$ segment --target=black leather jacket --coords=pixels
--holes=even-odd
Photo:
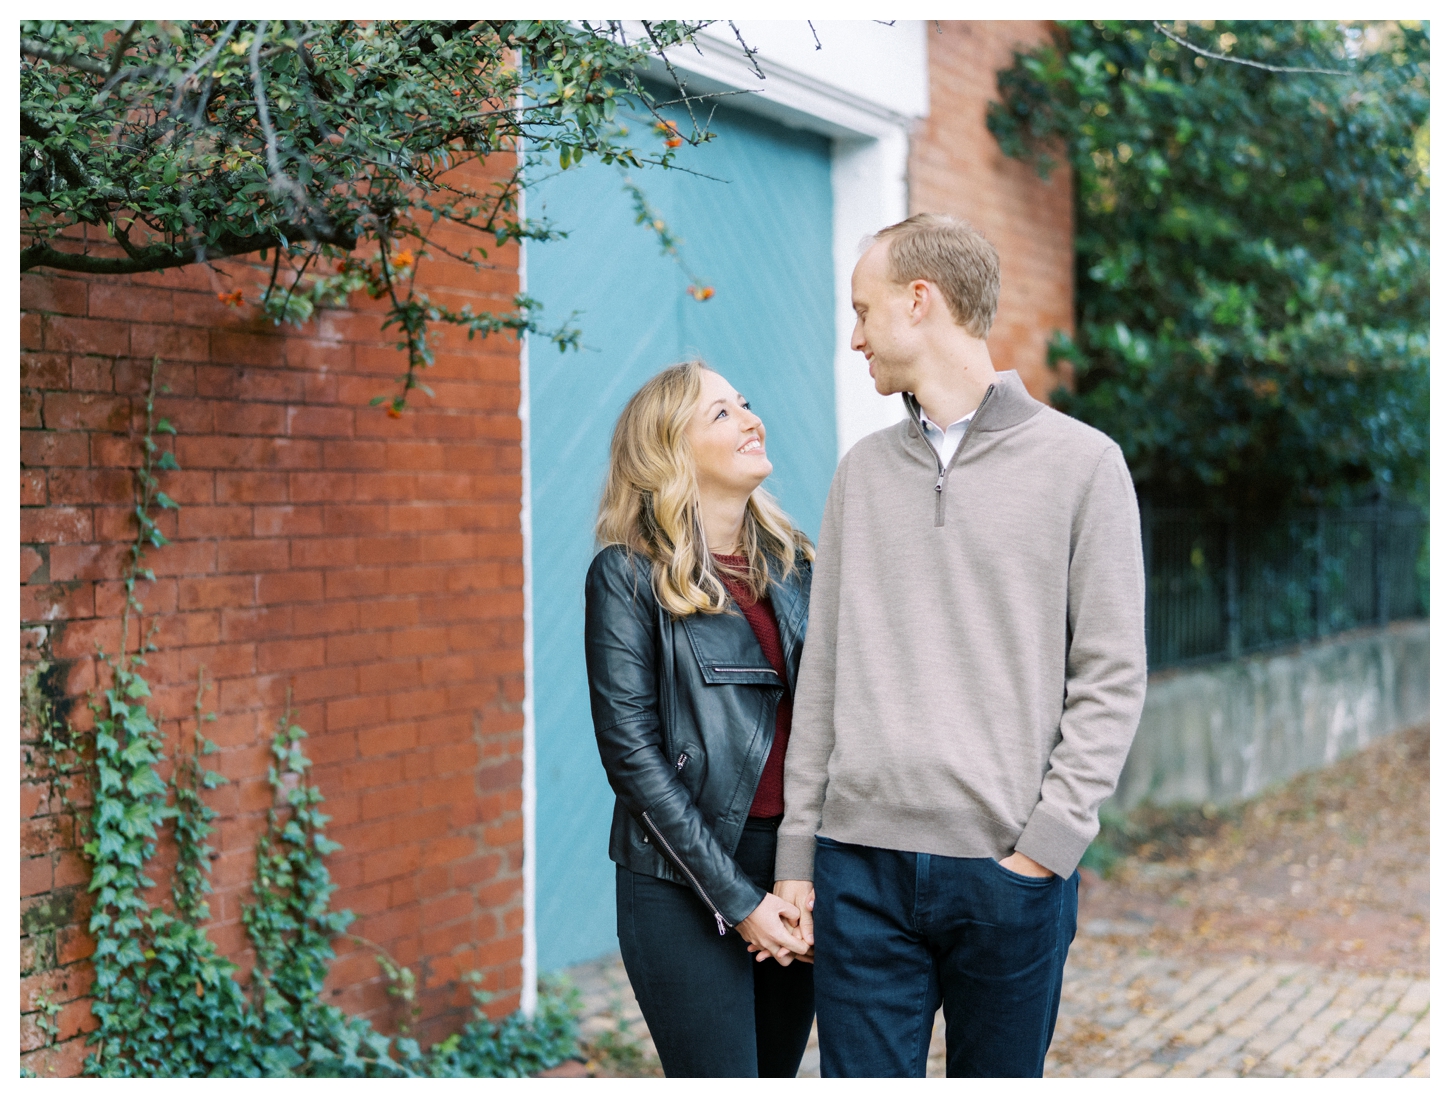
[[[793,574],[783,579],[772,561],[770,596],[779,626],[788,679],[784,685],[768,663],[747,621],[738,610],[675,619],[656,601],[647,559],[611,545],[594,557],[586,582],[585,643],[593,722],[603,765],[616,796],[609,848],[610,859],[631,870],[691,887],[713,915],[720,934],[752,913],[765,894],[740,870],[733,857],[773,741],[777,706],[787,687],[793,695],[807,620],[811,565],[801,557]]]

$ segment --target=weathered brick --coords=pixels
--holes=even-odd
[[[94,613],[94,584],[84,581],[72,581],[64,583],[40,584],[27,584],[20,589],[20,620],[28,622],[67,620],[91,617]]]
[[[20,354],[20,387],[26,388],[46,390],[67,388],[70,380],[70,355],[66,353],[31,353]]]
[[[263,605],[321,601],[323,597],[323,574],[315,571],[290,571],[262,575],[258,581],[258,602]]]
[[[81,431],[31,430],[22,430],[20,437],[20,456],[22,465],[29,467],[81,466],[89,464],[89,446],[88,435]]]
[[[253,512],[253,533],[259,537],[298,536],[319,535],[324,531],[324,520],[323,507],[316,505],[280,505],[276,506],[256,506]]]
[[[119,544],[57,544],[52,545],[50,556],[52,583],[62,583],[74,580],[105,580],[121,576],[130,548]]]
[[[91,317],[131,321],[144,321],[168,325],[174,319],[173,294],[163,290],[138,291],[134,284],[119,281],[97,280],[89,285],[88,313]]]
[[[114,361],[111,357],[75,355],[72,360],[70,387],[73,391],[111,392],[114,390],[113,365]]]
[[[283,349],[284,340],[279,336],[260,333],[211,330],[210,335],[210,357],[213,362],[249,366],[281,366],[284,360]]]
[[[320,637],[311,639],[278,641],[262,643],[257,646],[257,665],[259,670],[267,672],[317,667],[324,663],[326,644]]]
[[[29,312],[59,313],[71,316],[82,316],[86,315],[87,291],[91,285],[88,281],[47,272],[33,271],[22,275],[20,282],[20,309]]]
[[[264,503],[285,501],[288,497],[288,481],[285,473],[223,470],[216,473],[216,503]]]
[[[111,468],[93,469],[63,468],[51,470],[48,475],[48,486],[50,503],[62,506],[48,509],[59,510],[63,507],[101,503],[131,504],[134,497],[134,476],[130,470]]]
[[[253,605],[256,583],[254,576],[213,578],[189,577],[182,579],[179,586],[179,604],[183,609],[218,608],[234,609]]]
[[[130,352],[139,357],[159,356],[164,359],[193,362],[204,361],[208,358],[209,343],[208,332],[202,328],[167,325],[139,324],[131,328]]]
[[[74,316],[57,316],[47,317],[44,340],[45,350],[78,353],[119,354],[129,353],[131,327],[123,322]]]
[[[45,394],[43,415],[45,427],[49,430],[88,430],[125,431],[130,423],[133,411],[130,397],[94,393],[50,392]]]
[[[281,539],[253,539],[222,541],[216,545],[216,570],[221,573],[269,571],[283,570],[288,567],[289,551],[288,542]]]
[[[21,314],[20,331],[20,346],[22,350],[43,350],[44,337],[45,317],[38,313],[32,312],[25,312]]]
[[[20,897],[27,897],[49,892],[53,886],[53,863],[49,853],[39,856],[21,858],[20,868]]]
[[[178,515],[177,535],[182,538],[202,538],[206,537],[237,538],[248,536],[253,530],[252,508],[244,505],[204,506],[194,504],[182,508]]]
[[[304,568],[320,567],[343,568],[357,563],[357,539],[348,537],[329,538],[323,537],[297,537],[290,542],[290,558],[293,567]]]

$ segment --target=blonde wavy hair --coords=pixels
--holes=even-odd
[[[595,531],[601,546],[619,545],[650,560],[653,586],[658,601],[675,617],[720,613],[730,609],[731,600],[719,577],[721,572],[745,582],[757,600],[765,595],[769,583],[768,560],[774,556],[784,574],[792,573],[798,552],[813,561],[814,547],[770,494],[758,487],[748,499],[741,537],[746,568],[742,573],[719,567],[709,552],[700,512],[695,460],[685,432],[700,397],[703,362],[693,360],[667,367],[649,380],[630,398],[617,421],[611,443],[610,458]]]

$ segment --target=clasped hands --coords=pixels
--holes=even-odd
[[[735,928],[747,942],[747,951],[754,954],[757,962],[771,957],[785,967],[798,959],[807,963],[814,963],[813,913],[815,893],[812,881],[782,880],[775,883],[774,892],[765,895],[758,907]],[[1039,877],[1052,876],[1052,872],[1028,856],[1015,851],[999,863],[1006,868],[1021,875]]]
[[[760,962],[769,957],[786,967],[796,960],[814,963],[814,942],[812,914],[815,894],[812,881],[777,881],[773,893],[767,893],[754,911],[735,928],[747,942],[747,949]]]

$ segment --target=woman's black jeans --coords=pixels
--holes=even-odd
[[[814,1013],[813,965],[798,961],[783,967],[773,960],[757,962],[734,929],[721,936],[712,914],[689,888],[616,866],[618,933],[623,961],[667,1077],[795,1077],[808,1040]],[[735,854],[736,861],[751,880],[769,892],[773,887],[777,819],[749,819]]]

